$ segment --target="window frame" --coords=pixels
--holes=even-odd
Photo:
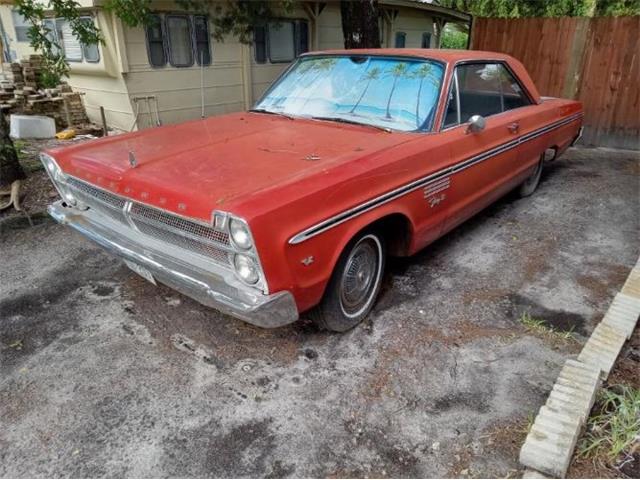
[[[101,59],[100,47],[99,43],[95,44],[97,53],[97,60],[88,60],[85,54],[85,49],[94,44],[84,44],[78,38],[77,40],[80,47],[80,58],[79,59],[67,57],[67,53],[64,47],[63,36],[62,38],[60,25],[64,22],[68,22],[68,20],[61,17],[45,17],[42,21],[48,30],[49,28],[52,39],[58,46],[59,50],[58,54],[61,54],[67,62],[74,63],[85,63],[96,64],[100,63]],[[78,18],[94,23],[94,19],[93,15],[82,15]],[[47,22],[51,25],[45,25]]]
[[[254,33],[252,45],[254,62],[259,65],[270,64],[279,65],[277,64],[291,63],[295,62],[300,56],[310,52],[310,29],[309,20],[305,18],[276,18],[262,25],[256,25],[254,28]],[[269,38],[269,29],[270,23],[286,23],[292,23],[293,29],[293,45],[294,55],[291,60],[272,60],[271,55],[271,44]],[[264,33],[264,60],[258,59],[258,52],[256,45],[255,35],[258,28],[262,29]],[[302,52],[301,43],[301,29],[300,25],[304,23],[306,26],[306,50]]]
[[[426,46],[421,46],[421,48],[426,49],[432,48],[431,47],[431,40],[432,36],[431,32],[423,32],[422,34],[421,41],[421,45],[424,45],[425,43],[425,39],[429,38],[428,39],[428,45]]]
[[[195,63],[199,66],[209,66],[212,64],[213,56],[210,39],[209,20],[208,16],[204,14],[190,14],[192,25],[192,32],[193,36],[192,43],[194,54]],[[206,41],[208,52],[209,57],[208,62],[200,63],[200,59],[198,56],[198,42],[196,34],[196,18],[201,18],[204,20],[204,24],[206,28]]]
[[[488,116],[483,118],[492,118],[511,111],[537,105],[530,93],[525,87],[517,75],[513,71],[505,60],[501,59],[488,59],[478,60],[474,59],[472,60],[461,60],[452,65],[453,72],[450,77],[446,96],[442,98],[445,103],[440,124],[439,132],[441,132],[466,125],[469,122],[459,123],[446,127],[444,125],[450,100],[450,94],[453,87],[454,77],[457,84],[457,67],[467,65],[479,65],[494,64],[501,65],[511,74],[530,104],[503,111]],[[459,97],[459,87],[458,89],[457,101],[458,113],[460,108]],[[501,102],[503,100],[501,94]],[[460,120],[460,112],[458,116]]]
[[[151,55],[151,49],[150,47],[151,43],[149,37],[148,26],[145,26],[145,41],[148,59],[150,67],[155,69],[162,68],[166,68],[168,62],[168,58],[166,46],[166,35],[163,15],[158,13],[151,13],[149,17],[157,17],[158,21],[162,34],[162,46],[164,58],[164,63],[161,65],[157,65],[152,62]]]
[[[296,56],[296,19],[277,19],[272,22],[267,22],[266,27],[266,38],[267,54],[266,56],[270,64],[276,64],[291,63],[295,61],[297,57]],[[273,60],[271,50],[271,44],[269,32],[271,23],[279,23],[291,23],[292,29],[293,58],[290,60]]]
[[[62,27],[58,25],[64,24],[65,22],[69,24],[69,20],[61,17],[53,18],[55,26],[56,38],[57,42],[61,48],[64,59],[68,62],[73,63],[82,63],[84,59],[82,47],[82,44],[79,39],[76,39],[79,45],[80,53],[80,58],[76,59],[68,58],[64,43],[64,37],[62,33]]]
[[[168,13],[164,15],[165,33],[163,37],[163,42],[166,38],[167,63],[174,68],[187,68],[191,67],[195,64],[194,37],[194,31],[190,14],[178,13]],[[188,39],[189,39],[191,55],[191,62],[188,64],[174,64],[172,57],[172,51],[171,38],[169,31],[168,20],[171,18],[184,18],[187,20],[187,24],[189,31]]]
[[[82,51],[83,61],[89,63],[95,64],[100,63],[101,57],[99,45],[99,42],[95,44],[84,44],[80,42]],[[95,45],[96,50],[97,54],[97,60],[88,60],[84,50]],[[94,24],[94,20],[93,16],[89,15],[80,16],[80,20],[86,20]]]
[[[394,35],[394,48],[402,48],[402,49],[406,48],[406,38],[407,36],[406,32],[402,31],[396,31]],[[403,38],[402,39],[403,46],[398,46],[398,40],[399,38]]]
[[[253,39],[254,61],[255,63],[260,65],[268,63],[268,56],[267,33],[267,24],[263,25],[258,25],[253,27]],[[258,43],[256,39],[258,28],[262,33],[262,40],[263,41],[259,42],[264,50],[262,56],[258,59],[258,50],[256,46]]]
[[[29,30],[31,26],[26,18],[21,15],[16,9],[11,9],[11,19],[14,27],[15,41],[21,43],[27,43],[31,41],[28,35]],[[19,26],[16,21],[20,16],[22,19]],[[24,34],[25,39],[18,38]],[[20,31],[22,33],[17,33]]]
[[[160,69],[169,67],[174,68],[190,68],[196,65],[200,67],[208,66],[212,66],[214,56],[210,31],[210,20],[209,16],[205,14],[170,11],[154,11],[150,15],[158,18],[162,34],[162,44],[165,62],[161,65],[156,65],[151,62],[151,55],[150,42],[148,29],[144,27],[145,35],[145,43],[149,65],[152,69]],[[171,43],[167,21],[171,17],[186,17],[188,21],[191,58],[192,62],[189,64],[173,64],[172,57]],[[209,54],[209,61],[201,64],[198,55],[198,42],[196,36],[196,17],[204,19],[207,32],[206,38]]]

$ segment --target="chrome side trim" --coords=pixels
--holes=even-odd
[[[431,184],[424,188],[424,198],[434,195],[448,189],[451,185],[451,181],[450,177],[446,177]]]
[[[426,187],[449,175],[457,173],[499,154],[507,151],[519,145],[572,122],[583,117],[584,113],[580,112],[505,143],[427,176],[420,178],[349,209],[320,222],[298,233],[289,239],[288,243],[293,245],[301,243],[351,219],[425,186]]]

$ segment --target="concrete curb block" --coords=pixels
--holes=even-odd
[[[631,337],[640,315],[640,260],[630,273],[620,293],[616,295],[603,319],[596,327],[576,360],[567,360],[562,368],[545,404],[540,409],[520,451],[519,461],[526,469],[523,478],[543,478],[547,475],[557,478],[564,478],[571,461],[576,444],[586,423],[602,380],[607,378],[625,342]]]

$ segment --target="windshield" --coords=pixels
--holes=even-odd
[[[371,56],[329,56],[325,57],[302,57],[267,93],[253,109],[281,114],[364,124],[403,131],[431,130],[444,69],[440,63],[428,60],[400,59]]]

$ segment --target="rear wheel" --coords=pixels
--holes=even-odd
[[[541,175],[543,169],[544,159],[544,155],[540,157],[540,158],[533,173],[520,185],[518,192],[521,197],[525,197],[529,196],[534,193],[538,186],[540,181]]]
[[[322,301],[311,313],[311,317],[316,324],[325,329],[337,332],[343,332],[352,328],[362,321],[371,310],[380,289],[385,263],[385,245],[383,239],[375,232],[365,232],[357,237],[350,243],[342,254],[333,273]]]

